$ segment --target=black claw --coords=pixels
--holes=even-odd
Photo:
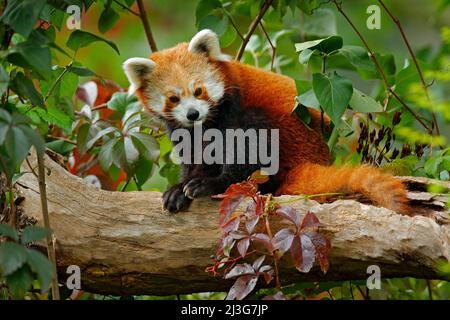
[[[177,212],[186,210],[189,206],[191,202],[191,199],[187,198],[183,192],[183,186],[180,184],[174,186],[164,193],[163,198],[163,205],[165,209],[172,213],[176,213]]]

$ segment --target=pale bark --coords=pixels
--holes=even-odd
[[[69,173],[54,161],[47,157],[45,163],[50,173],[47,179],[48,209],[56,239],[58,267],[62,277],[68,265],[77,265],[81,267],[83,289],[93,292],[121,295],[130,294],[154,294],[158,295],[227,290],[231,283],[218,277],[214,278],[204,271],[210,264],[220,239],[218,201],[207,199],[195,200],[188,212],[171,215],[162,212],[161,192],[112,192],[100,190]],[[430,218],[422,216],[403,216],[389,210],[360,203],[353,200],[340,200],[326,204],[319,204],[314,201],[299,201],[289,204],[304,212],[313,211],[325,226],[324,231],[330,238],[332,244],[329,272],[324,276],[316,266],[310,273],[302,274],[293,268],[288,254],[282,263],[281,277],[284,284],[301,281],[324,281],[367,278],[367,266],[378,265],[384,278],[409,276],[438,279],[444,277],[436,271],[436,263],[440,260],[450,261],[450,226],[444,222],[449,214],[441,209],[446,197],[427,195],[423,189],[420,194],[412,193],[411,198],[416,197],[416,206],[422,208],[431,205],[440,210],[440,223]],[[19,180],[16,186],[25,200],[20,204],[24,214],[42,223],[38,182],[34,174],[26,173]],[[417,179],[413,183],[421,189],[431,181]],[[29,160],[32,166],[36,166],[36,159],[31,156]],[[25,163],[22,170],[31,172]],[[274,224],[274,231],[281,226]]]

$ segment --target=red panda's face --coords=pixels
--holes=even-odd
[[[174,120],[184,127],[190,127],[196,122],[202,122],[206,121],[225,94],[225,86],[220,72],[210,60],[225,60],[226,56],[220,53],[217,36],[209,30],[203,30],[196,35],[189,44],[181,44],[173,48],[154,53],[149,59],[133,58],[126,61],[123,67],[131,83],[130,92],[135,91],[147,110],[157,114],[167,120]]]

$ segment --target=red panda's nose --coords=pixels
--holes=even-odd
[[[188,120],[193,121],[197,120],[199,117],[199,113],[196,109],[190,108],[192,109],[189,109],[186,116]]]

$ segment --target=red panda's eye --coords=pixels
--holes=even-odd
[[[194,96],[198,97],[199,96],[202,94],[202,88],[197,88],[194,93]]]
[[[175,103],[179,102],[180,101],[179,97],[175,96],[170,96],[172,97],[169,97],[170,102]]]

